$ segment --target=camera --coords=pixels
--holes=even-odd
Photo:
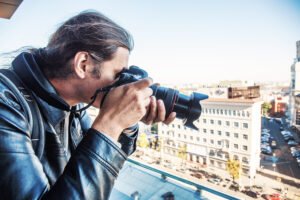
[[[149,87],[153,90],[153,95],[157,99],[161,99],[164,103],[166,110],[166,117],[172,112],[176,112],[176,117],[183,120],[185,126],[195,130],[199,129],[192,123],[200,117],[201,113],[201,108],[200,101],[208,98],[208,96],[204,94],[194,92],[189,96],[187,96],[174,89],[163,87],[154,84]],[[144,78],[148,77],[148,73],[144,70],[136,66],[130,66],[129,69],[126,69],[120,72],[118,81],[114,85],[115,87],[125,84],[137,81]]]

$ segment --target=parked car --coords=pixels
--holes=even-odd
[[[262,194],[261,197],[266,200],[281,200],[280,195],[281,194]]]
[[[203,178],[201,174],[199,173],[194,173],[190,175],[197,178],[199,179],[202,179]]]
[[[208,181],[209,182],[219,185],[221,181],[219,178],[209,178]]]
[[[298,150],[293,153],[292,154],[293,157],[300,157],[300,150]]]
[[[276,140],[271,140],[271,148],[276,148],[277,147],[277,143]]]
[[[261,153],[269,155],[273,154],[272,153],[272,148],[271,150],[270,146],[266,146],[268,147],[261,147]]]
[[[239,189],[238,185],[234,184],[231,184],[229,187],[229,189],[235,191],[239,191]]]
[[[244,190],[241,192],[253,198],[258,198],[258,194],[256,192],[249,190]]]
[[[294,140],[289,140],[287,144],[290,146],[297,146],[299,144]]]

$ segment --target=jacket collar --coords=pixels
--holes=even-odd
[[[18,55],[12,63],[12,68],[27,87],[29,89],[34,93],[35,97],[37,97],[38,103],[40,105],[45,117],[50,121],[52,125],[56,126],[60,121],[66,117],[67,111],[70,111],[70,107],[57,93],[53,86],[45,76],[40,69],[39,65],[33,55],[29,53],[22,53]]]

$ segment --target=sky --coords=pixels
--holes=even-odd
[[[300,0],[183,0],[153,0],[149,1],[133,0],[54,0],[48,1],[24,0],[11,19],[0,19],[0,53],[12,51],[24,46],[44,47],[52,33],[66,20],[82,11],[89,9],[100,11],[126,29],[133,35],[135,46],[130,56],[129,64],[139,66],[147,71],[152,78],[157,82],[170,84],[199,83],[207,84],[224,80],[260,81],[271,81],[280,82],[290,80],[290,68],[296,56],[296,41],[300,40]]]

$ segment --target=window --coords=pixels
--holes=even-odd
[[[237,111],[237,115],[240,116],[240,111]]]
[[[203,142],[206,143],[207,141],[207,139],[205,138],[203,138]]]
[[[235,160],[239,160],[239,157],[236,155],[234,155],[233,159]]]
[[[222,168],[223,165],[222,162],[216,162],[218,163],[218,167],[221,168]]]
[[[248,123],[243,123],[243,128],[248,129]]]
[[[173,129],[175,126],[173,123],[172,125]]]
[[[249,162],[247,158],[245,157],[243,157],[242,160],[242,162],[248,164]]]
[[[164,134],[164,131],[162,131],[162,134]]]
[[[249,148],[245,145],[243,145],[243,150],[247,151],[248,149]]]
[[[234,148],[237,149],[238,149],[238,144],[234,144]]]
[[[184,139],[188,138],[186,137],[188,136],[184,135]]]
[[[242,116],[245,117],[245,113],[246,112],[242,111]]]
[[[218,141],[218,142],[219,147],[222,143],[221,141]]]
[[[210,123],[213,124],[214,124],[214,120],[210,120]]]
[[[238,128],[239,127],[239,123],[238,122],[234,122],[234,127]]]
[[[230,133],[228,132],[226,132],[226,136],[229,137],[230,137]]]
[[[222,125],[222,121],[220,120],[218,120],[218,125]]]
[[[215,109],[213,109],[213,114],[215,114]]]
[[[214,134],[214,130],[210,130],[210,133],[213,134]]]
[[[230,122],[228,121],[226,121],[226,126],[230,126]]]
[[[207,133],[207,129],[203,129],[203,133]]]
[[[248,140],[248,135],[244,134],[243,135],[243,139]]]
[[[251,116],[250,115],[250,112],[247,111],[247,117]]]
[[[216,110],[217,114],[219,114],[219,109]]]
[[[228,114],[231,115],[231,110],[228,110]]]
[[[225,115],[227,115],[227,110],[224,110]]]
[[[196,139],[199,143],[200,139],[199,136],[198,138],[197,136]]]
[[[203,123],[206,123],[208,121],[205,119],[203,119]]]
[[[236,116],[236,111],[234,110],[233,112],[233,116]]]
[[[223,114],[223,110],[221,108],[220,113],[222,116]]]
[[[212,144],[214,144],[214,140],[211,139],[210,142]]]
[[[182,137],[180,136],[182,135],[178,134],[178,138]]]
[[[218,131],[218,135],[221,136],[222,134],[222,132],[220,131]]]
[[[182,126],[178,125],[178,129],[182,128],[180,127]]]
[[[214,160],[210,160],[210,164],[213,165],[214,165]]]
[[[234,137],[236,138],[240,137],[238,135],[238,133],[234,133]]]
[[[193,136],[190,136],[190,140],[193,140]]]

